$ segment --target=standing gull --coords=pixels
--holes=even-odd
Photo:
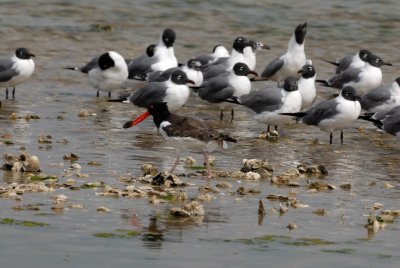
[[[302,99],[301,111],[302,110],[304,110],[308,108],[314,103],[316,96],[316,89],[315,85],[316,77],[316,73],[314,68],[312,65],[311,60],[310,63],[303,66],[301,70],[298,71],[301,75],[298,82],[298,89],[301,95]]]
[[[157,71],[149,73],[146,77],[146,80],[152,82],[156,82],[156,81],[160,82],[168,80],[170,76],[174,71],[179,70],[180,70],[186,73],[187,77],[194,82],[194,86],[197,87],[201,86],[201,85],[203,81],[203,74],[201,71],[201,62],[195,59],[189,59],[187,63],[180,66],[168,69],[164,71]]]
[[[298,89],[298,80],[294,77],[287,77],[285,81],[283,88],[273,87],[275,88],[264,88],[239,97],[238,102],[254,111],[257,114],[253,117],[259,122],[268,124],[267,132],[269,132],[272,124],[276,129],[278,125],[288,124],[294,122],[289,118],[280,114],[281,113],[294,113],[299,112],[302,104],[301,95]]]
[[[230,72],[235,64],[240,62],[244,62],[244,57],[243,50],[250,45],[247,39],[243,37],[239,37],[234,40],[233,47],[231,53],[229,57],[224,57],[220,58],[215,62],[204,67],[203,72],[204,80],[206,80],[224,73]]]
[[[180,160],[180,152],[183,150],[190,150],[202,151],[204,155],[204,161],[207,166],[207,177],[211,178],[212,174],[209,162],[209,153],[218,148],[228,149],[227,142],[232,142],[236,144],[237,140],[225,134],[220,133],[209,126],[203,121],[188,117],[170,113],[166,102],[150,104],[147,111],[136,119],[137,120],[127,122],[123,127],[128,128],[138,124],[145,119],[148,115],[153,115],[153,120],[159,132],[165,140],[177,150],[177,156],[175,162],[170,172],[173,173]]]
[[[320,130],[325,131],[330,133],[330,144],[332,144],[333,134],[332,134],[334,130],[341,130],[341,143],[343,143],[343,129],[347,127],[355,121],[359,117],[361,110],[361,106],[359,101],[360,97],[356,95],[356,90],[348,85],[347,87],[343,88],[339,96],[334,99],[326,100],[320,102],[305,112],[291,113],[282,113],[282,115],[287,115],[294,116],[299,120],[301,120],[304,124],[317,126]]]
[[[176,34],[174,30],[170,29],[165,29],[160,37],[158,44],[153,47],[152,48],[153,57],[149,57],[148,51],[146,51],[146,55],[141,56],[137,58],[131,60],[127,60],[129,72],[129,79],[133,79],[137,78],[143,80],[146,76],[148,72],[157,71],[164,71],[170,68],[177,67],[178,63],[176,56],[175,56],[173,44],[174,44],[176,38]]]
[[[17,48],[15,54],[10,58],[0,58],[0,87],[6,87],[6,99],[8,99],[9,91],[8,93],[8,88],[11,87],[13,88],[12,93],[12,98],[15,99],[15,86],[27,80],[31,76],[34,71],[35,67],[34,61],[32,59],[35,55],[31,53],[28,49],[24,48]]]
[[[374,89],[370,92],[366,94],[361,97],[361,107],[365,110],[371,112],[382,112],[387,111],[396,106],[400,105],[400,77],[398,77],[389,87],[385,86],[380,86]]]
[[[177,70],[172,73],[168,81],[160,82],[149,82],[148,84],[131,94],[126,98],[122,98],[114,100],[109,100],[112,102],[119,102],[132,103],[136,106],[144,108],[148,108],[151,104],[163,102],[166,102],[170,110],[174,112],[180,108],[185,104],[189,97],[190,92],[187,83],[193,84],[194,82],[188,79],[186,75],[183,71]]]
[[[230,73],[224,73],[220,75],[214,77],[208,80],[205,80],[201,86],[193,89],[197,92],[199,97],[204,100],[210,103],[214,103],[219,105],[221,109],[221,113],[220,118],[223,119],[223,110],[228,106],[233,106],[225,101],[225,100],[236,97],[239,97],[244,94],[248,94],[251,89],[251,83],[247,75],[252,74],[256,76],[259,75],[254,71],[250,70],[245,63],[236,63],[233,69]],[[235,110],[231,109],[231,120],[233,120]]]
[[[370,57],[372,54],[371,52],[365,49],[361,49],[355,54],[348,55],[339,60],[335,61],[322,60],[324,61],[332,64],[336,66],[336,71],[334,73],[339,74],[345,71],[350,68],[361,68],[365,66],[366,62],[368,62]]]
[[[87,73],[89,77],[89,82],[91,86],[97,90],[96,96],[99,97],[99,91],[108,91],[108,96],[111,97],[111,91],[123,85],[127,79],[128,75],[128,70],[127,65],[124,58],[118,53],[114,51],[109,51],[99,56],[94,58],[88,63],[82,67],[79,68],[75,67],[65,67],[64,69],[79,71],[83,73]]]
[[[212,53],[211,54],[207,54],[201,55],[195,58],[195,60],[199,61],[201,64],[202,65],[206,65],[211,64],[215,62],[220,58],[229,57],[229,51],[222,45],[216,45],[213,49]]]
[[[257,42],[253,40],[249,40],[249,46],[246,46],[243,51],[244,59],[244,61],[243,61],[250,69],[254,70],[256,66],[256,55],[257,51],[262,50],[269,50],[270,48],[269,46],[264,44],[260,42]]]
[[[111,97],[111,90],[115,89],[123,85],[126,80],[128,76],[128,71],[126,63],[123,57],[119,54],[113,51],[110,51],[100,56],[98,62],[98,67],[94,68],[89,71],[89,82],[91,86],[97,89],[97,98],[99,95],[99,91],[108,91],[108,96]]]
[[[372,113],[361,116],[358,118],[361,119],[366,120],[372,122],[375,126],[389,134],[393,135],[399,138],[400,138],[400,105],[399,105],[386,112],[381,112],[373,114]]]
[[[386,65],[392,66],[392,64],[384,61],[379,57],[373,54],[372,54],[364,66],[360,68],[350,68],[343,72],[338,74],[333,75],[332,77],[327,80],[316,80],[321,83],[325,86],[330,87],[341,89],[347,86],[354,87],[357,93],[357,95],[361,96],[369,92],[373,89],[379,86],[382,80],[382,72],[380,68],[381,66]]]
[[[264,70],[261,75],[260,80],[270,80],[278,82],[283,81],[286,77],[291,76],[295,76],[302,66],[306,64],[306,57],[304,49],[305,39],[307,26],[307,22],[303,24],[299,24],[296,28],[288,43],[288,49],[284,54],[270,62]]]

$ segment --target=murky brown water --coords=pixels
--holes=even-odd
[[[377,202],[382,203],[385,209],[399,209],[400,142],[393,137],[376,131],[368,124],[359,122],[345,132],[345,144],[341,147],[337,132],[332,146],[328,144],[329,136],[316,128],[296,125],[282,129],[283,137],[279,143],[272,143],[255,138],[265,127],[253,122],[251,112],[239,107],[234,123],[222,122],[220,128],[239,138],[239,143],[226,152],[216,154],[218,170],[239,170],[243,158],[266,158],[273,164],[279,174],[300,164],[324,164],[330,173],[323,180],[336,186],[346,183],[352,184],[352,191],[340,190],[311,194],[306,187],[292,188],[272,186],[269,181],[247,182],[225,179],[235,187],[214,195],[216,199],[203,203],[207,214],[202,221],[172,222],[163,218],[172,204],[149,205],[147,199],[118,199],[96,196],[95,190],[72,191],[58,188],[55,194],[66,194],[71,202],[84,204],[84,210],[72,209],[59,213],[53,213],[51,194],[25,194],[21,204],[42,204],[39,211],[16,211],[11,208],[17,203],[12,199],[0,199],[0,219],[9,218],[49,223],[50,227],[31,228],[4,224],[0,225],[0,255],[2,267],[23,267],[27,266],[54,267],[103,267],[123,265],[150,267],[265,267],[265,262],[282,267],[361,267],[398,267],[399,259],[400,230],[398,220],[369,237],[365,228],[370,207]],[[176,53],[180,61],[210,51],[215,44],[221,43],[229,47],[236,36],[241,35],[270,44],[272,50],[258,53],[257,71],[261,71],[268,61],[284,51],[288,40],[295,26],[305,21],[309,23],[306,41],[306,53],[313,61],[320,78],[328,77],[334,70],[318,58],[334,59],[362,48],[367,48],[394,64],[394,68],[383,67],[384,83],[391,83],[399,74],[398,31],[400,24],[398,3],[394,0],[376,2],[370,1],[301,1],[219,1],[215,5],[202,1],[95,1],[82,0],[55,4],[51,1],[9,2],[0,4],[1,55],[11,54],[18,46],[26,46],[36,54],[37,69],[29,83],[18,86],[16,100],[5,100],[2,92],[0,115],[6,118],[0,121],[0,135],[11,134],[14,145],[0,144],[0,154],[17,152],[21,146],[40,158],[43,172],[59,176],[65,182],[64,170],[69,168],[69,163],[61,158],[71,152],[78,154],[83,173],[90,174],[89,178],[75,178],[78,184],[97,181],[122,188],[124,184],[117,181],[120,176],[139,176],[141,163],[149,162],[165,170],[172,165],[174,154],[167,144],[154,134],[151,120],[144,122],[141,127],[123,130],[121,124],[142,112],[133,106],[107,103],[105,98],[96,98],[84,75],[63,70],[62,66],[83,64],[93,56],[113,48],[129,59],[141,53],[147,45],[156,41],[164,28],[171,27],[177,31]],[[259,225],[257,213],[258,201],[262,197],[266,210],[279,205],[264,198],[269,194],[286,194],[292,190],[296,191],[298,199],[310,207],[289,210],[285,215],[267,215]],[[219,111],[211,109],[192,99],[181,112],[205,119],[218,120]],[[131,238],[98,238],[95,233],[114,233],[116,229],[141,230],[148,228],[151,232]],[[201,176],[183,179],[196,185],[187,189],[189,197],[196,197],[199,186],[207,183]],[[259,188],[262,194],[239,196],[231,194],[240,186]],[[41,119],[28,121],[7,119],[13,113],[39,115]],[[47,146],[36,143],[40,134],[51,134],[54,142]],[[1,172],[2,185],[20,179],[7,172]],[[93,24],[112,25],[113,31],[93,31]],[[80,119],[77,115],[80,109],[86,109],[97,116]],[[297,243],[302,238],[312,238],[333,243]],[[324,208],[328,214],[322,217],[311,213],[318,208]],[[103,214],[96,212],[98,206],[106,206],[113,211]],[[319,88],[321,98],[331,94],[331,89]],[[299,226],[290,233],[286,227],[290,221]],[[128,82],[125,90],[138,87],[140,83]],[[187,153],[202,162],[202,154]],[[102,166],[88,166],[89,161],[100,162]],[[191,173],[180,165],[177,173]],[[395,186],[392,190],[384,187],[386,181]],[[68,144],[56,143],[66,137]],[[224,179],[213,179],[211,186]]]

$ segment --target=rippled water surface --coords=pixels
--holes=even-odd
[[[338,188],[332,191],[310,194],[307,187],[292,188],[272,186],[269,181],[243,182],[230,178],[213,179],[209,182],[212,187],[224,179],[234,186],[212,195],[216,198],[204,203],[205,217],[197,220],[175,221],[166,216],[170,207],[181,205],[177,203],[150,205],[147,199],[118,199],[96,195],[101,189],[80,190],[58,189],[52,194],[32,193],[23,195],[20,204],[39,204],[40,211],[17,211],[12,208],[18,203],[13,199],[0,199],[0,220],[6,218],[47,223],[48,227],[28,227],[6,224],[0,224],[0,251],[1,267],[106,267],[128,265],[132,267],[266,267],[266,263],[280,267],[399,267],[400,230],[398,220],[372,235],[365,228],[370,207],[375,203],[382,203],[385,209],[399,209],[400,142],[393,137],[377,131],[368,123],[358,122],[345,131],[345,145],[339,145],[339,134],[335,133],[333,146],[328,144],[329,136],[315,128],[297,124],[281,129],[282,138],[277,144],[256,138],[266,128],[252,120],[252,112],[238,107],[234,123],[218,121],[219,112],[192,98],[180,113],[214,121],[218,128],[229,132],[240,140],[228,152],[216,152],[216,169],[231,171],[240,169],[243,158],[266,158],[275,168],[275,174],[279,174],[302,163],[307,165],[324,164],[330,173],[322,179]],[[128,59],[143,53],[146,46],[157,41],[163,29],[169,27],[177,31],[175,51],[179,61],[208,52],[218,43],[230,47],[233,40],[240,35],[269,44],[273,49],[257,53],[257,69],[260,73],[270,60],[284,51],[295,26],[306,21],[309,25],[306,40],[306,55],[313,60],[319,78],[325,78],[332,74],[333,68],[319,59],[334,59],[366,47],[395,66],[383,67],[384,83],[389,84],[399,75],[400,56],[398,52],[400,20],[397,0],[373,1],[269,1],[185,1],[81,1],[1,1],[0,8],[1,56],[12,54],[16,47],[25,46],[35,53],[36,70],[30,81],[17,87],[16,100],[5,100],[1,90],[0,135],[11,136],[12,145],[0,141],[0,154],[11,153],[17,154],[21,145],[40,159],[43,172],[60,177],[61,184],[69,178],[76,179],[77,184],[100,181],[119,188],[125,187],[118,178],[141,175],[140,166],[147,161],[166,171],[173,163],[174,151],[154,133],[153,123],[148,119],[140,127],[124,130],[120,125],[143,111],[131,106],[106,102],[106,97],[95,98],[95,90],[90,87],[84,74],[63,70],[63,66],[78,66],[107,50],[116,50]],[[299,200],[310,207],[293,209],[284,215],[267,214],[261,222],[257,216],[258,202],[261,198],[267,210],[278,207],[280,203],[264,199],[269,194],[286,194],[295,191]],[[69,168],[70,161],[63,161],[63,155],[72,152],[80,156],[79,162],[88,178],[66,177],[63,172]],[[69,209],[59,213],[53,212],[51,195],[65,194],[71,203],[82,203],[85,209]],[[180,177],[193,185],[185,188],[190,199],[198,196],[198,187],[208,183],[203,177]],[[97,233],[118,233],[122,230],[139,232],[135,237],[96,237]],[[262,193],[241,196],[234,193],[239,186],[258,188]],[[24,179],[2,170],[0,176],[2,185]],[[12,112],[22,116],[29,113],[41,116],[38,120],[9,120]],[[39,134],[50,134],[54,143],[47,145],[37,144]],[[142,83],[130,81],[126,84],[125,92],[140,87]],[[335,91],[319,87],[319,97],[324,98]],[[92,115],[86,118],[77,117],[80,109],[87,109]],[[328,214],[319,217],[312,212],[323,207]],[[290,233],[286,227],[291,221],[299,227]],[[202,162],[201,153],[189,152],[187,154]],[[95,212],[100,205],[112,210],[108,213]],[[352,188],[348,192],[338,187],[350,182]],[[177,173],[194,172],[179,165]],[[91,161],[99,162],[101,166],[86,165]],[[67,144],[55,142],[64,138],[68,140]],[[395,188],[385,188],[385,183],[390,183]],[[309,181],[319,181],[317,177],[309,177]],[[306,185],[307,181],[303,178],[299,184]],[[113,31],[97,29],[103,26]]]

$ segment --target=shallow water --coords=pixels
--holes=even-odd
[[[204,119],[215,120],[218,127],[239,138],[239,143],[226,152],[215,152],[218,170],[234,171],[240,168],[243,158],[265,158],[272,163],[279,174],[302,163],[307,165],[324,164],[330,173],[323,180],[336,186],[349,182],[353,186],[349,192],[338,188],[329,192],[309,193],[307,187],[293,188],[272,186],[269,181],[245,182],[229,178],[212,179],[211,186],[224,179],[233,184],[233,188],[214,195],[215,199],[204,203],[206,214],[202,220],[179,222],[164,218],[172,204],[150,205],[146,199],[119,199],[97,196],[98,189],[74,191],[62,188],[51,194],[24,194],[22,204],[40,204],[41,211],[16,211],[11,208],[18,203],[12,199],[0,199],[0,219],[9,218],[49,223],[49,227],[29,227],[0,224],[0,255],[2,267],[23,267],[27,266],[54,267],[105,267],[121,265],[152,267],[159,265],[166,267],[265,267],[265,262],[282,267],[361,267],[398,267],[400,232],[398,220],[373,235],[368,235],[365,226],[371,205],[377,202],[383,204],[385,209],[399,209],[399,178],[400,142],[393,137],[377,131],[368,123],[358,122],[345,132],[345,145],[339,145],[339,134],[335,133],[333,146],[328,144],[329,136],[315,128],[296,124],[282,129],[282,138],[277,144],[255,138],[266,128],[252,121],[252,113],[239,106],[234,123],[217,121],[220,112],[192,99],[181,112]],[[178,32],[175,51],[179,60],[184,61],[193,56],[209,52],[218,42],[228,47],[239,34],[271,45],[273,50],[258,52],[257,71],[262,71],[267,62],[284,51],[295,26],[305,21],[309,23],[306,41],[306,54],[313,62],[320,78],[328,77],[334,69],[318,59],[333,59],[366,47],[396,66],[383,68],[384,83],[389,84],[397,77],[400,56],[397,52],[400,22],[398,1],[301,1],[218,1],[214,4],[198,1],[98,1],[84,1],[56,1],[2,2],[0,10],[1,55],[11,54],[17,46],[25,46],[34,51],[37,68],[30,82],[17,87],[16,100],[2,100],[0,135],[11,134],[12,145],[0,144],[0,154],[18,152],[21,145],[40,159],[43,173],[57,175],[63,183],[68,177],[64,172],[71,163],[63,160],[63,155],[73,152],[80,156],[79,163],[89,178],[75,178],[78,184],[99,181],[121,188],[125,185],[117,180],[122,176],[139,176],[141,163],[152,163],[163,170],[169,169],[174,159],[174,151],[155,134],[152,120],[145,121],[140,127],[124,130],[120,125],[143,111],[131,106],[107,103],[105,97],[96,99],[85,75],[60,69],[64,66],[83,64],[97,54],[112,49],[129,58],[139,55],[146,46],[156,41],[164,28],[171,27]],[[264,198],[269,194],[286,194],[296,190],[298,199],[310,207],[289,210],[286,215],[267,214],[260,224],[257,214],[258,202],[261,198],[267,210],[280,204]],[[51,208],[53,194],[66,194],[71,203],[84,203],[84,210],[72,209],[56,214]],[[129,238],[96,238],[95,233],[118,233],[117,229],[139,231],[140,235]],[[197,197],[198,187],[207,183],[201,176],[181,178],[195,185],[186,189],[190,198]],[[233,194],[239,186],[258,188],[262,194],[240,196]],[[40,120],[8,120],[11,113],[40,115]],[[3,170],[1,185],[23,179]],[[39,134],[51,134],[54,142],[49,145],[37,144]],[[114,31],[96,31],[95,25],[111,25]],[[319,87],[320,99],[329,95],[334,91]],[[312,211],[323,207],[327,212],[327,216],[316,216]],[[95,115],[84,118],[77,117],[82,108]],[[140,87],[140,83],[128,82],[125,91]],[[110,213],[95,212],[100,205],[112,209]],[[306,246],[302,238],[322,239]],[[290,232],[286,227],[291,221],[300,227]],[[202,154],[189,152],[191,156],[201,163]],[[180,164],[178,173],[191,173]],[[396,186],[390,190],[383,186],[386,182]],[[101,166],[86,165],[91,161],[100,162]],[[70,143],[56,143],[65,137]],[[310,176],[311,181],[320,180]]]

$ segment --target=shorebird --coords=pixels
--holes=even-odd
[[[306,111],[295,113],[282,113],[282,115],[288,115],[293,116],[305,124],[317,126],[320,130],[325,131],[330,133],[330,144],[332,144],[333,134],[332,134],[334,130],[341,130],[341,143],[343,143],[343,129],[352,124],[359,116],[361,111],[360,98],[357,94],[355,89],[349,86],[344,88],[343,88],[339,96],[334,99],[324,100],[320,102]]]
[[[13,56],[9,58],[0,58],[0,87],[6,87],[6,99],[8,99],[9,92],[7,88],[11,87],[13,88],[12,93],[12,98],[15,99],[15,86],[27,80],[31,76],[34,71],[35,67],[34,61],[32,59],[35,55],[31,53],[28,49],[24,48],[18,48]]]
[[[238,141],[226,134],[221,133],[210,127],[203,121],[193,118],[170,113],[166,102],[150,104],[148,110],[143,114],[133,121],[129,121],[124,124],[123,128],[129,128],[138,124],[150,115],[153,115],[153,121],[162,137],[171,145],[176,149],[177,155],[175,162],[170,172],[173,173],[180,160],[180,152],[183,150],[190,150],[202,151],[204,156],[204,161],[207,167],[207,177],[211,179],[212,175],[211,168],[209,164],[209,153],[218,148],[228,149],[227,141],[235,143]]]
[[[128,77],[128,70],[127,65],[123,56],[118,53],[114,51],[109,51],[94,58],[88,63],[81,67],[64,67],[64,69],[72,70],[77,71],[88,74],[89,78],[89,82],[91,86],[97,90],[96,96],[99,97],[99,91],[108,91],[108,96],[111,97],[111,90],[118,88],[124,84]]]
[[[185,104],[189,97],[190,91],[186,83],[194,84],[193,81],[188,79],[186,73],[180,70],[177,70],[172,73],[167,81],[161,82],[149,82],[143,87],[126,97],[122,97],[118,99],[113,100],[109,100],[109,102],[117,102],[132,103],[136,106],[144,108],[148,108],[150,104],[162,102],[166,102],[170,110],[174,112],[180,108]]]
[[[298,71],[306,64],[306,57],[304,49],[306,32],[307,28],[307,23],[299,24],[296,28],[288,43],[288,47],[287,52],[270,62],[261,74],[260,78],[254,80],[270,80],[278,82],[282,81],[290,76],[296,76]]]
[[[161,35],[158,44],[151,47],[151,54],[153,56],[149,57],[149,52],[150,51],[146,50],[146,54],[137,58],[131,60],[127,60],[128,67],[129,73],[129,79],[133,79],[137,78],[143,81],[147,74],[147,73],[155,71],[164,71],[170,68],[176,67],[178,66],[178,62],[174,52],[174,43],[176,39],[176,34],[174,30],[170,29],[165,29]]]

